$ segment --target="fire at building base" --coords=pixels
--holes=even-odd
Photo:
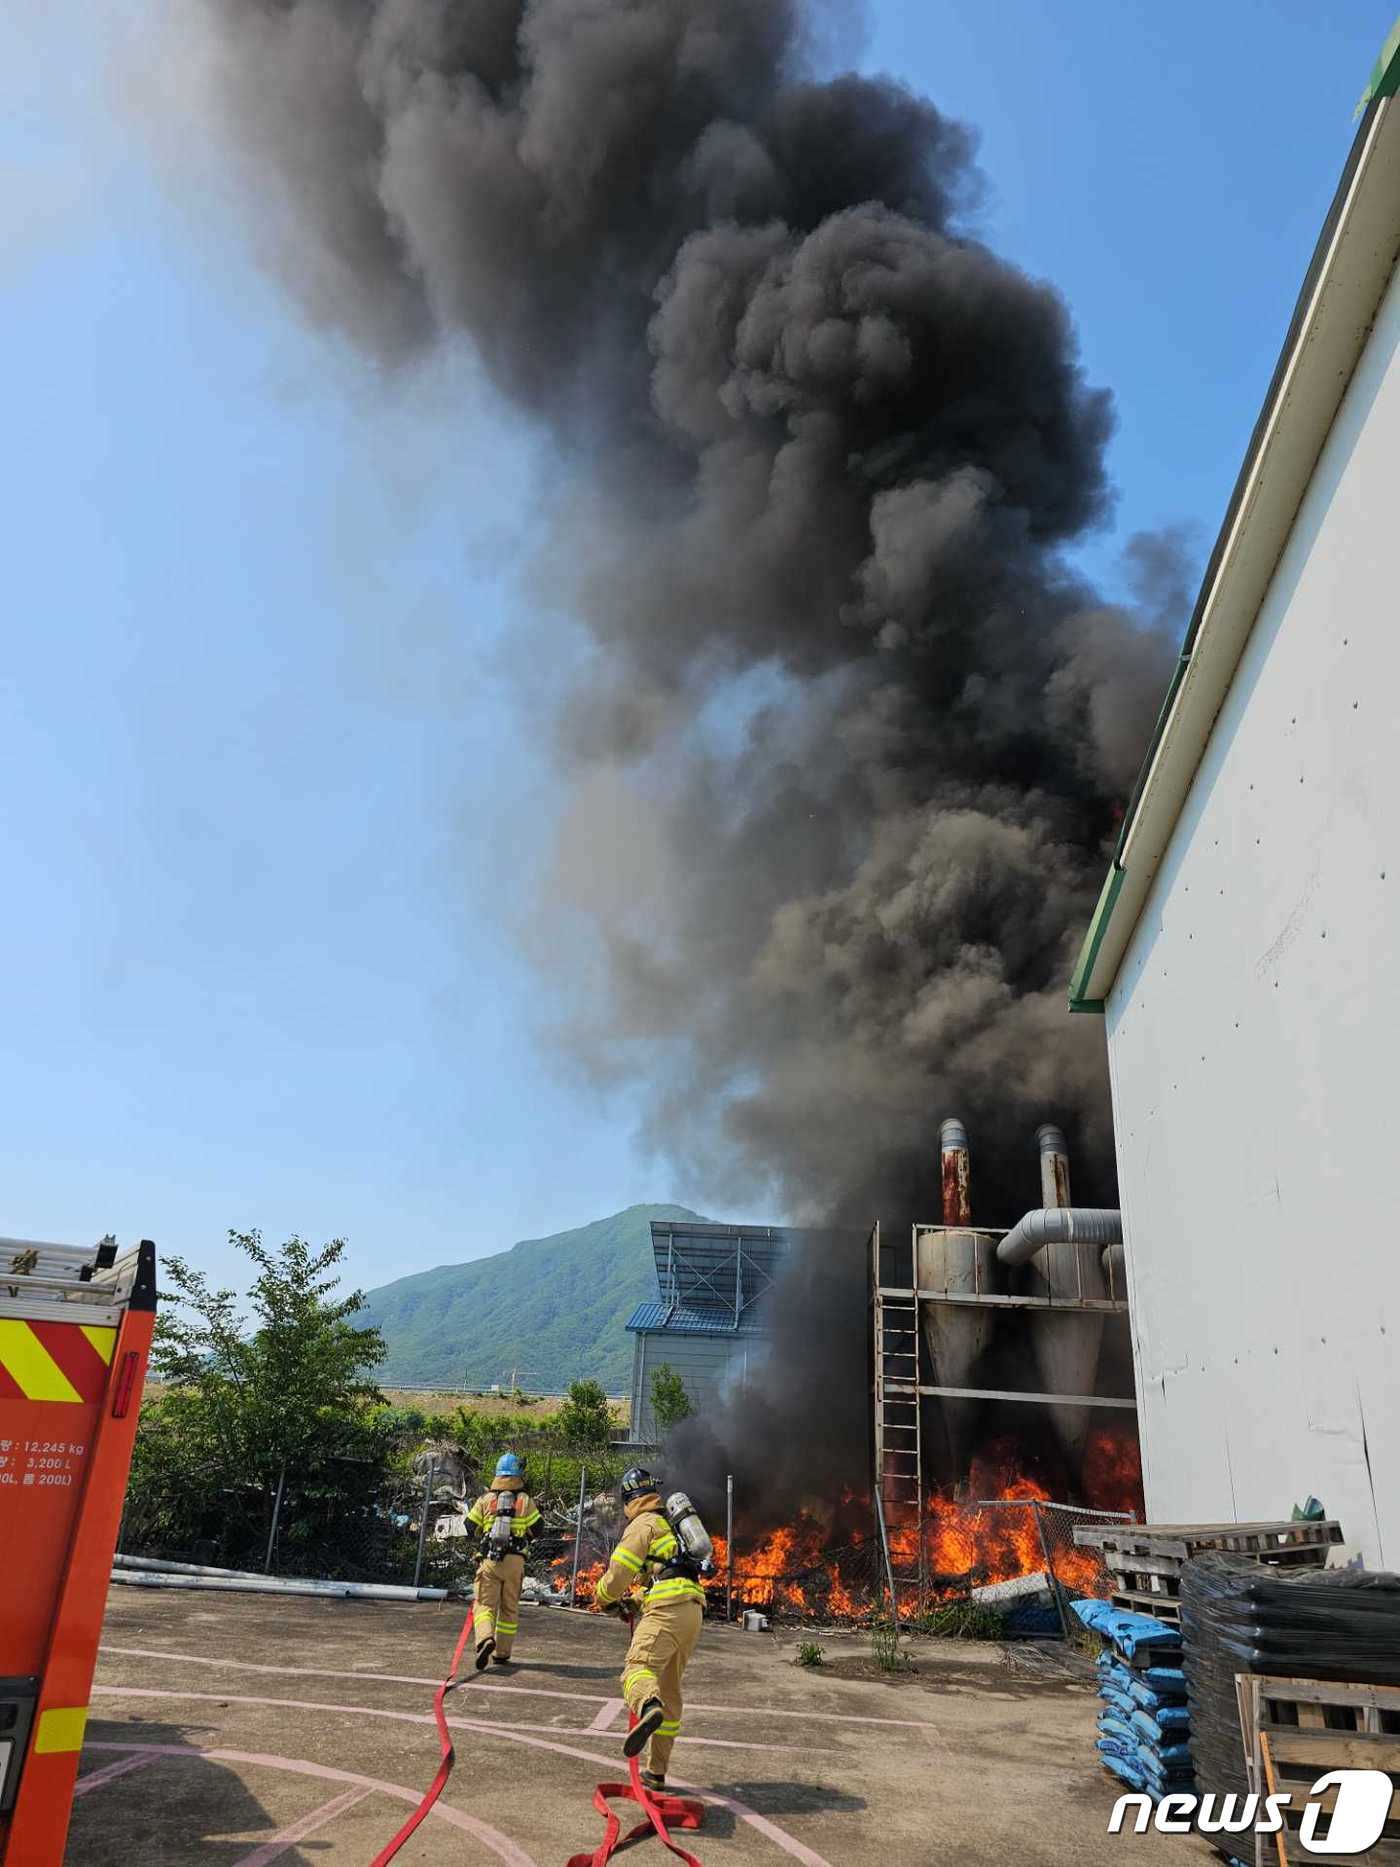
[[[914,1225],[908,1240],[872,1234],[825,1241],[822,1250],[862,1253],[867,1266],[868,1484],[840,1484],[828,1498],[810,1496],[775,1525],[769,1499],[735,1494],[732,1534],[715,1536],[712,1612],[750,1610],[817,1623],[914,1622],[1023,1578],[1038,1578],[1049,1595],[1109,1594],[1108,1578],[1095,1551],[1075,1546],[1073,1526],[1141,1515],[1142,1499],[1118,1213],[1071,1206],[1068,1151],[1060,1128],[1044,1124],[1037,1133],[1042,1205],[1007,1230],[974,1225],[970,1146],[963,1123],[950,1117],[940,1129],[942,1223]],[[740,1286],[754,1236],[770,1251],[779,1235],[770,1228],[704,1227],[705,1279],[685,1281],[673,1232],[657,1248],[659,1317],[681,1290],[687,1329],[699,1328],[707,1284],[726,1320],[745,1318],[743,1373],[747,1377],[758,1296],[739,1308],[730,1288]],[[808,1274],[816,1234],[791,1233],[781,1263],[769,1265],[768,1300]],[[555,1587],[586,1603],[604,1566],[599,1554],[581,1563],[575,1579],[571,1551],[555,1563]],[[782,1343],[775,1343],[766,1370],[770,1388],[783,1381]],[[721,1232],[735,1261],[728,1277],[713,1258]]]

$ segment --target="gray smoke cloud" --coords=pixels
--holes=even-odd
[[[967,232],[980,190],[971,133],[890,79],[813,77],[807,55],[820,17],[784,0],[204,0],[221,109],[259,191],[259,224],[276,232],[276,262],[308,313],[390,366],[465,334],[503,395],[551,436],[574,470],[534,574],[589,629],[595,652],[558,732],[573,791],[546,891],[552,928],[572,909],[584,929],[570,1038],[598,1069],[642,1074],[649,1087],[648,1139],[706,1188],[837,1224],[936,1216],[938,1117],[957,1111],[970,1126],[980,1216],[1007,1223],[1036,1198],[1034,1125],[1051,1116],[1070,1128],[1080,1197],[1112,1202],[1112,1159],[1100,1028],[1065,1015],[1065,984],[1166,679],[1184,604],[1181,542],[1166,535],[1130,547],[1148,602],[1132,616],[1102,602],[1065,566],[1063,551],[1106,517],[1109,397],[1085,383],[1066,305]],[[840,1334],[831,1308],[801,1315],[789,1358],[822,1369]]]

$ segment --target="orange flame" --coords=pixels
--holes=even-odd
[[[1018,1467],[1014,1447],[1003,1444],[989,1446],[973,1460],[965,1485],[930,1494],[923,1522],[887,1522],[890,1557],[897,1575],[922,1575],[926,1583],[922,1606],[966,1594],[971,1587],[1042,1573],[1049,1567],[1060,1584],[1082,1593],[1107,1594],[1107,1576],[1094,1553],[1074,1546],[1071,1525],[1082,1520],[1061,1511],[1028,1508],[1053,1502],[1043,1484]],[[868,1532],[870,1502],[847,1491],[828,1517],[805,1512],[760,1536],[737,1539],[732,1595],[736,1606],[791,1610],[814,1619],[863,1621],[883,1611],[887,1598],[882,1554]],[[1082,1493],[1089,1508],[1141,1514],[1141,1484],[1136,1435],[1110,1426],[1090,1435],[1083,1463]],[[722,1609],[728,1585],[729,1552],[724,1537],[714,1537],[714,1576],[706,1581],[712,1603]],[[579,1568],[578,1602],[591,1603],[605,1564],[601,1561]],[[555,1587],[567,1593],[572,1566],[568,1553],[554,1562]],[[918,1590],[901,1591],[900,1614],[908,1617],[920,1612]]]

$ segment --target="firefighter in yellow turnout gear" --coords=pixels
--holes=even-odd
[[[622,1479],[622,1502],[627,1525],[595,1592],[596,1605],[605,1611],[620,1611],[624,1596],[639,1582],[646,1587],[621,1677],[623,1696],[636,1721],[624,1740],[623,1751],[629,1758],[647,1750],[642,1779],[649,1791],[664,1790],[667,1765],[681,1728],[683,1676],[701,1633],[705,1596],[698,1580],[700,1565],[687,1554],[663,1510],[657,1484],[643,1468],[631,1468]]]
[[[474,1620],[477,1671],[483,1670],[493,1658],[499,1666],[508,1663],[518,1629],[519,1608],[525,1569],[525,1551],[542,1514],[524,1489],[523,1470],[518,1456],[508,1452],[499,1459],[491,1485],[467,1513],[467,1519],[481,1534],[481,1560],[476,1574]]]

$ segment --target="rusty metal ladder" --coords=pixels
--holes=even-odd
[[[920,1333],[917,1297],[912,1290],[887,1290],[880,1282],[879,1226],[873,1235],[874,1420],[876,1504],[888,1585],[896,1613],[917,1611],[926,1584],[923,1530],[924,1499],[920,1396]],[[912,1557],[906,1539],[897,1533],[916,1528]]]

